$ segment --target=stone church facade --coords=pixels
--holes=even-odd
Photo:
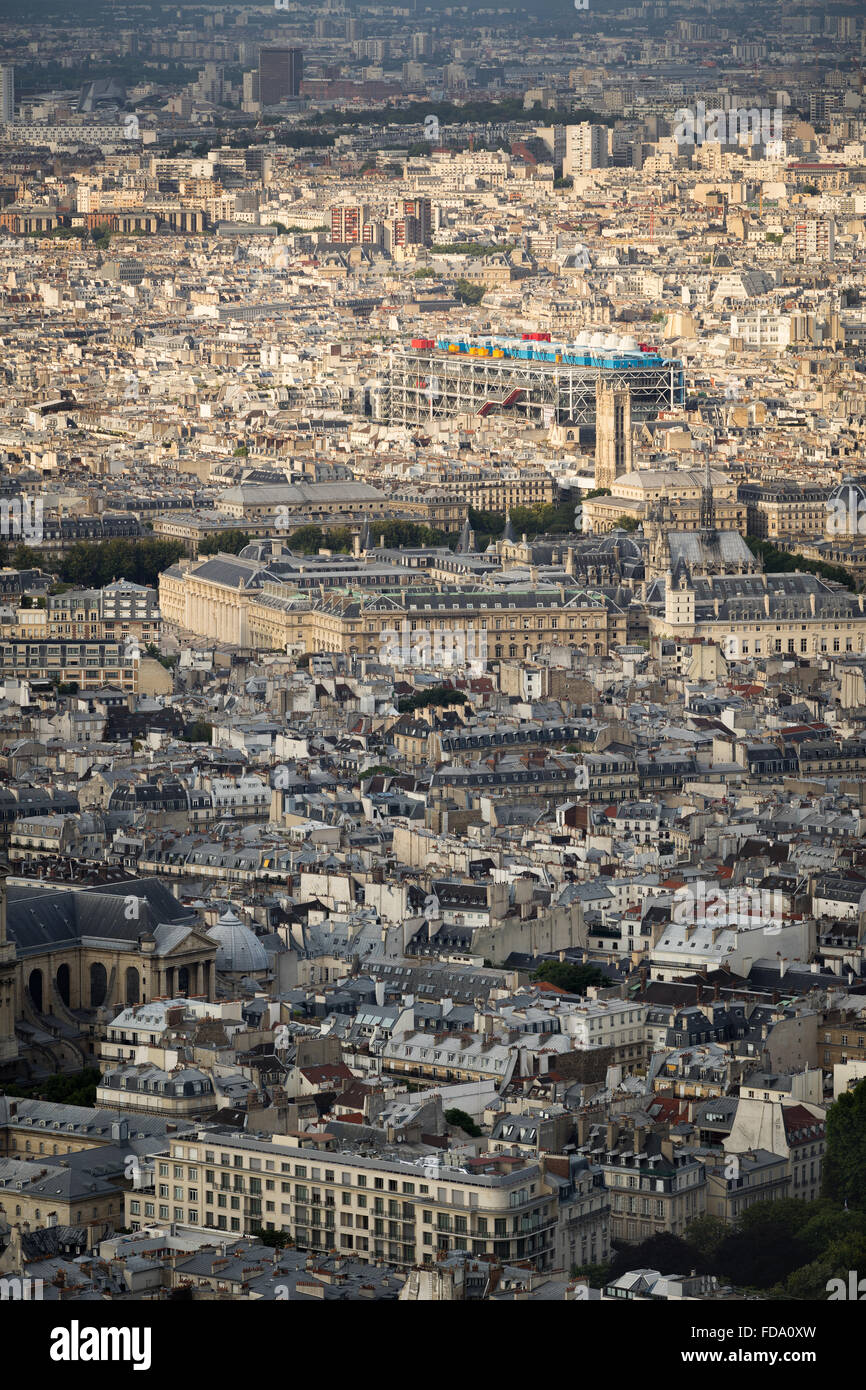
[[[94,1042],[103,1025],[126,1005],[185,994],[213,999],[217,943],[208,935],[197,914],[183,907],[158,879],[145,879],[81,888],[9,883],[0,880],[0,1083],[56,1070],[77,1070],[94,1062]]]

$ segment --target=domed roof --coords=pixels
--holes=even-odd
[[[866,530],[866,487],[861,479],[845,478],[833,491],[827,501],[827,531],[831,534],[847,536],[862,536]]]
[[[849,478],[845,478],[833,491],[830,495],[830,501],[841,501],[848,505],[853,501],[854,507],[866,498],[866,486],[860,481]]]
[[[217,971],[245,975],[267,970],[270,966],[267,953],[252,930],[243,924],[229,907],[223,912],[214,926],[210,928],[208,934],[219,943],[215,961]]]
[[[625,559],[638,560],[643,558],[643,553],[640,546],[630,533],[621,528],[616,528],[599,539],[596,551],[603,554],[611,553],[618,549],[621,557]]]

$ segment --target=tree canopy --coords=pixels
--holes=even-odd
[[[588,987],[610,985],[610,981],[598,966],[556,961],[544,961],[533,973],[532,980],[550,983],[570,993],[584,994]]]
[[[866,1079],[841,1095],[829,1109],[826,1122],[826,1149],[823,1168],[823,1188],[825,1196],[843,1205],[847,1202],[849,1208],[866,1209]]]

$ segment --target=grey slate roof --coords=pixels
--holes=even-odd
[[[125,913],[125,899],[131,894],[145,901],[150,922],[182,924],[187,929],[197,918],[182,907],[162,882],[156,879],[137,879],[73,891],[31,884],[8,886],[8,937],[16,945],[18,956],[24,956],[87,939],[136,942],[142,932],[143,920],[128,920]]]

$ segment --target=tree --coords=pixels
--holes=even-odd
[[[458,1108],[452,1108],[444,1112],[444,1119],[450,1126],[461,1129],[468,1135],[472,1137],[480,1137],[483,1132],[467,1113]]]
[[[404,549],[416,547],[425,547],[446,546],[450,539],[445,532],[431,528],[422,523],[404,521],[376,522],[374,524],[374,534],[376,538],[383,537],[385,546]]]
[[[97,1067],[91,1067],[76,1073],[54,1074],[34,1085],[26,1086],[4,1083],[3,1091],[8,1095],[39,1099],[61,1104],[78,1105],[90,1108],[94,1107],[97,1087],[101,1080],[101,1070]]]
[[[711,1263],[717,1249],[730,1232],[728,1225],[721,1219],[708,1215],[703,1215],[689,1223],[686,1234],[687,1241],[698,1253],[702,1258]]]
[[[122,538],[98,542],[78,542],[62,555],[49,554],[43,555],[25,550],[27,558],[21,564],[13,557],[14,568],[29,568],[36,564],[58,575],[61,579],[74,587],[103,587],[120,576],[138,584],[154,586],[162,572],[176,562],[184,552],[183,542],[151,538],[135,539]]]
[[[388,108],[388,120],[391,125],[422,124],[428,114],[436,114],[441,126],[467,123],[491,125],[511,121],[525,121],[526,115],[521,97],[507,97],[500,101],[480,99],[459,103],[448,101],[431,102],[427,100],[410,102],[400,107]],[[307,116],[304,124],[308,127],[370,126],[382,121],[382,110],[351,108],[343,110],[333,108]],[[532,120],[542,125],[591,123],[612,126],[616,119],[612,114],[595,112],[590,108],[572,108],[564,111],[536,106],[532,113]],[[444,52],[434,56],[432,61],[447,62]],[[168,81],[164,75],[159,80]]]
[[[14,548],[10,562],[12,568],[19,570],[39,568],[42,557],[38,552],[30,548],[21,541]]]
[[[810,1203],[806,1219],[799,1232],[799,1237],[809,1248],[812,1254],[817,1257],[841,1241],[855,1236],[866,1241],[866,1210],[847,1209],[828,1198],[823,1197]]]
[[[462,242],[432,244],[430,250],[435,255],[458,255],[465,256],[475,259],[480,259],[497,252],[509,253],[515,248],[516,242],[481,242],[470,241]]]
[[[334,527],[325,532],[324,543],[324,548],[335,552],[348,554],[352,552],[354,537],[350,527]]]
[[[621,1275],[635,1269],[653,1269],[662,1274],[686,1274],[695,1266],[695,1254],[685,1239],[663,1232],[648,1238],[637,1245],[621,1245],[614,1243],[614,1253],[612,1257],[610,1279],[616,1279]]]
[[[260,1227],[253,1227],[251,1234],[263,1244],[271,1248],[280,1249],[284,1248],[291,1243],[288,1233],[284,1231],[270,1231]]]
[[[573,1266],[570,1275],[572,1279],[580,1278],[586,1281],[591,1288],[599,1289],[605,1287],[610,1281],[612,1277],[610,1263]]]
[[[866,1080],[861,1080],[850,1090],[841,1094],[828,1111],[826,1121],[826,1149],[823,1168],[823,1194],[842,1205],[847,1201],[849,1207],[857,1209],[866,1207],[866,1106]]]
[[[397,708],[399,713],[412,712],[420,708],[429,707],[445,707],[451,705],[464,705],[467,701],[467,695],[462,691],[440,686],[417,692],[411,696],[398,701]]]
[[[568,534],[574,531],[574,501],[568,500],[555,504],[535,504],[529,507],[516,507],[511,509],[511,520],[514,531],[531,538],[540,534]],[[487,537],[499,537],[505,528],[505,514],[469,509],[469,521],[478,542]]]
[[[478,305],[483,299],[485,292],[485,287],[461,278],[457,280],[455,288],[455,297],[461,302],[468,305]]]
[[[161,654],[156,644],[151,643],[146,646],[146,655],[152,659],[157,661],[167,669],[172,670],[179,660],[178,656],[165,656]]]
[[[811,1252],[803,1232],[812,1215],[812,1203],[799,1199],[756,1202],[743,1212],[732,1229],[716,1247],[710,1258],[711,1272],[731,1283],[744,1287],[767,1289],[782,1285],[794,1271],[805,1265],[809,1260]]]
[[[856,583],[851,573],[843,567],[823,561],[810,559],[796,552],[777,549],[771,542],[747,534],[746,541],[753,553],[761,560],[765,570],[772,572],[788,572],[803,571],[816,574],[828,580],[837,582],[852,591],[856,589]]]
[[[570,993],[583,995],[589,986],[603,986],[612,983],[596,965],[585,965],[556,961],[545,961],[532,973],[533,980],[552,984]]]
[[[192,743],[212,743],[213,726],[206,721],[200,719],[187,726],[182,735],[183,740]]]
[[[207,537],[201,542],[198,548],[198,556],[221,553],[232,554],[238,554],[244,547],[250,543],[252,538],[249,532],[236,528],[230,528]]]
[[[292,532],[289,541],[291,549],[306,554],[315,554],[325,544],[322,529],[314,525],[305,525]]]

